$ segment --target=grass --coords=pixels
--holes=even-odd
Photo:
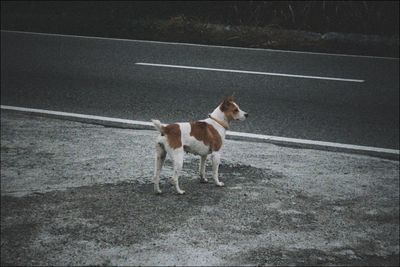
[[[92,2],[87,1],[67,2],[45,2],[1,1],[1,29],[108,37],[208,44],[248,47],[300,50],[319,52],[330,52],[399,57],[398,12],[398,1],[393,1],[315,1],[242,1],[210,1],[162,1],[104,2],[100,1]],[[331,31],[380,35],[371,41],[357,36],[351,39],[328,38],[323,34]]]

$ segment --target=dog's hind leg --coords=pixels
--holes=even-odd
[[[162,193],[159,186],[160,176],[161,169],[163,165],[167,154],[163,144],[159,143],[156,143],[156,152],[155,165],[154,178],[153,176],[154,189],[155,193],[159,194]]]
[[[182,190],[181,190],[179,186],[179,176],[183,166],[183,160],[184,152],[183,148],[177,148],[179,149],[172,150],[170,154],[173,160],[173,166],[174,170],[172,180],[175,186],[176,190],[178,194],[183,194],[186,192]]]
[[[207,155],[203,155],[205,156],[201,156],[199,169],[200,175],[200,182],[203,183],[207,183],[208,181],[208,180],[205,175],[205,171]]]

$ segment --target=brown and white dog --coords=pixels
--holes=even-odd
[[[223,186],[224,184],[218,180],[218,170],[220,162],[220,150],[225,139],[226,132],[229,127],[230,122],[234,120],[244,120],[248,117],[248,113],[244,112],[234,101],[233,95],[225,98],[221,104],[211,113],[207,119],[193,122],[177,123],[166,125],[162,125],[159,120],[152,120],[155,127],[161,134],[157,137],[156,148],[156,152],[155,171],[153,180],[154,184],[154,189],[156,193],[162,193],[159,186],[160,174],[161,169],[168,152],[173,160],[173,175],[172,180],[178,194],[183,194],[186,192],[180,189],[178,180],[183,164],[184,153],[187,152],[201,156],[200,167],[200,182],[208,182],[205,176],[205,163],[208,155],[211,154],[212,158],[212,167],[214,183],[218,186]]]

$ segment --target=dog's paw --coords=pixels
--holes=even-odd
[[[222,182],[218,182],[215,184],[219,187],[223,187],[224,185],[224,183]]]
[[[185,193],[185,191],[184,190],[180,190],[176,192],[180,195],[186,194]]]
[[[158,184],[154,184],[154,193],[157,194],[161,194],[162,192],[160,189],[159,185]]]
[[[154,192],[157,196],[158,195],[162,194],[162,192],[159,188],[158,190],[154,190]]]
[[[204,178],[200,178],[200,183],[208,183],[208,179]]]

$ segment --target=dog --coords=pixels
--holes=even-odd
[[[180,188],[178,179],[182,169],[185,151],[186,152],[201,156],[200,167],[200,182],[208,182],[205,173],[205,164],[207,156],[211,154],[212,162],[212,174],[214,182],[218,186],[224,186],[224,183],[219,181],[218,172],[220,161],[220,150],[225,139],[226,132],[229,128],[230,123],[234,120],[238,120],[243,121],[248,117],[248,113],[240,109],[234,100],[233,95],[225,98],[219,106],[211,113],[207,119],[191,122],[177,123],[164,125],[158,120],[152,120],[154,127],[161,133],[157,138],[155,168],[153,180],[155,194],[162,194],[159,185],[161,169],[164,163],[167,153],[171,156],[173,163],[173,174],[172,181],[178,194],[183,194],[186,192]]]

